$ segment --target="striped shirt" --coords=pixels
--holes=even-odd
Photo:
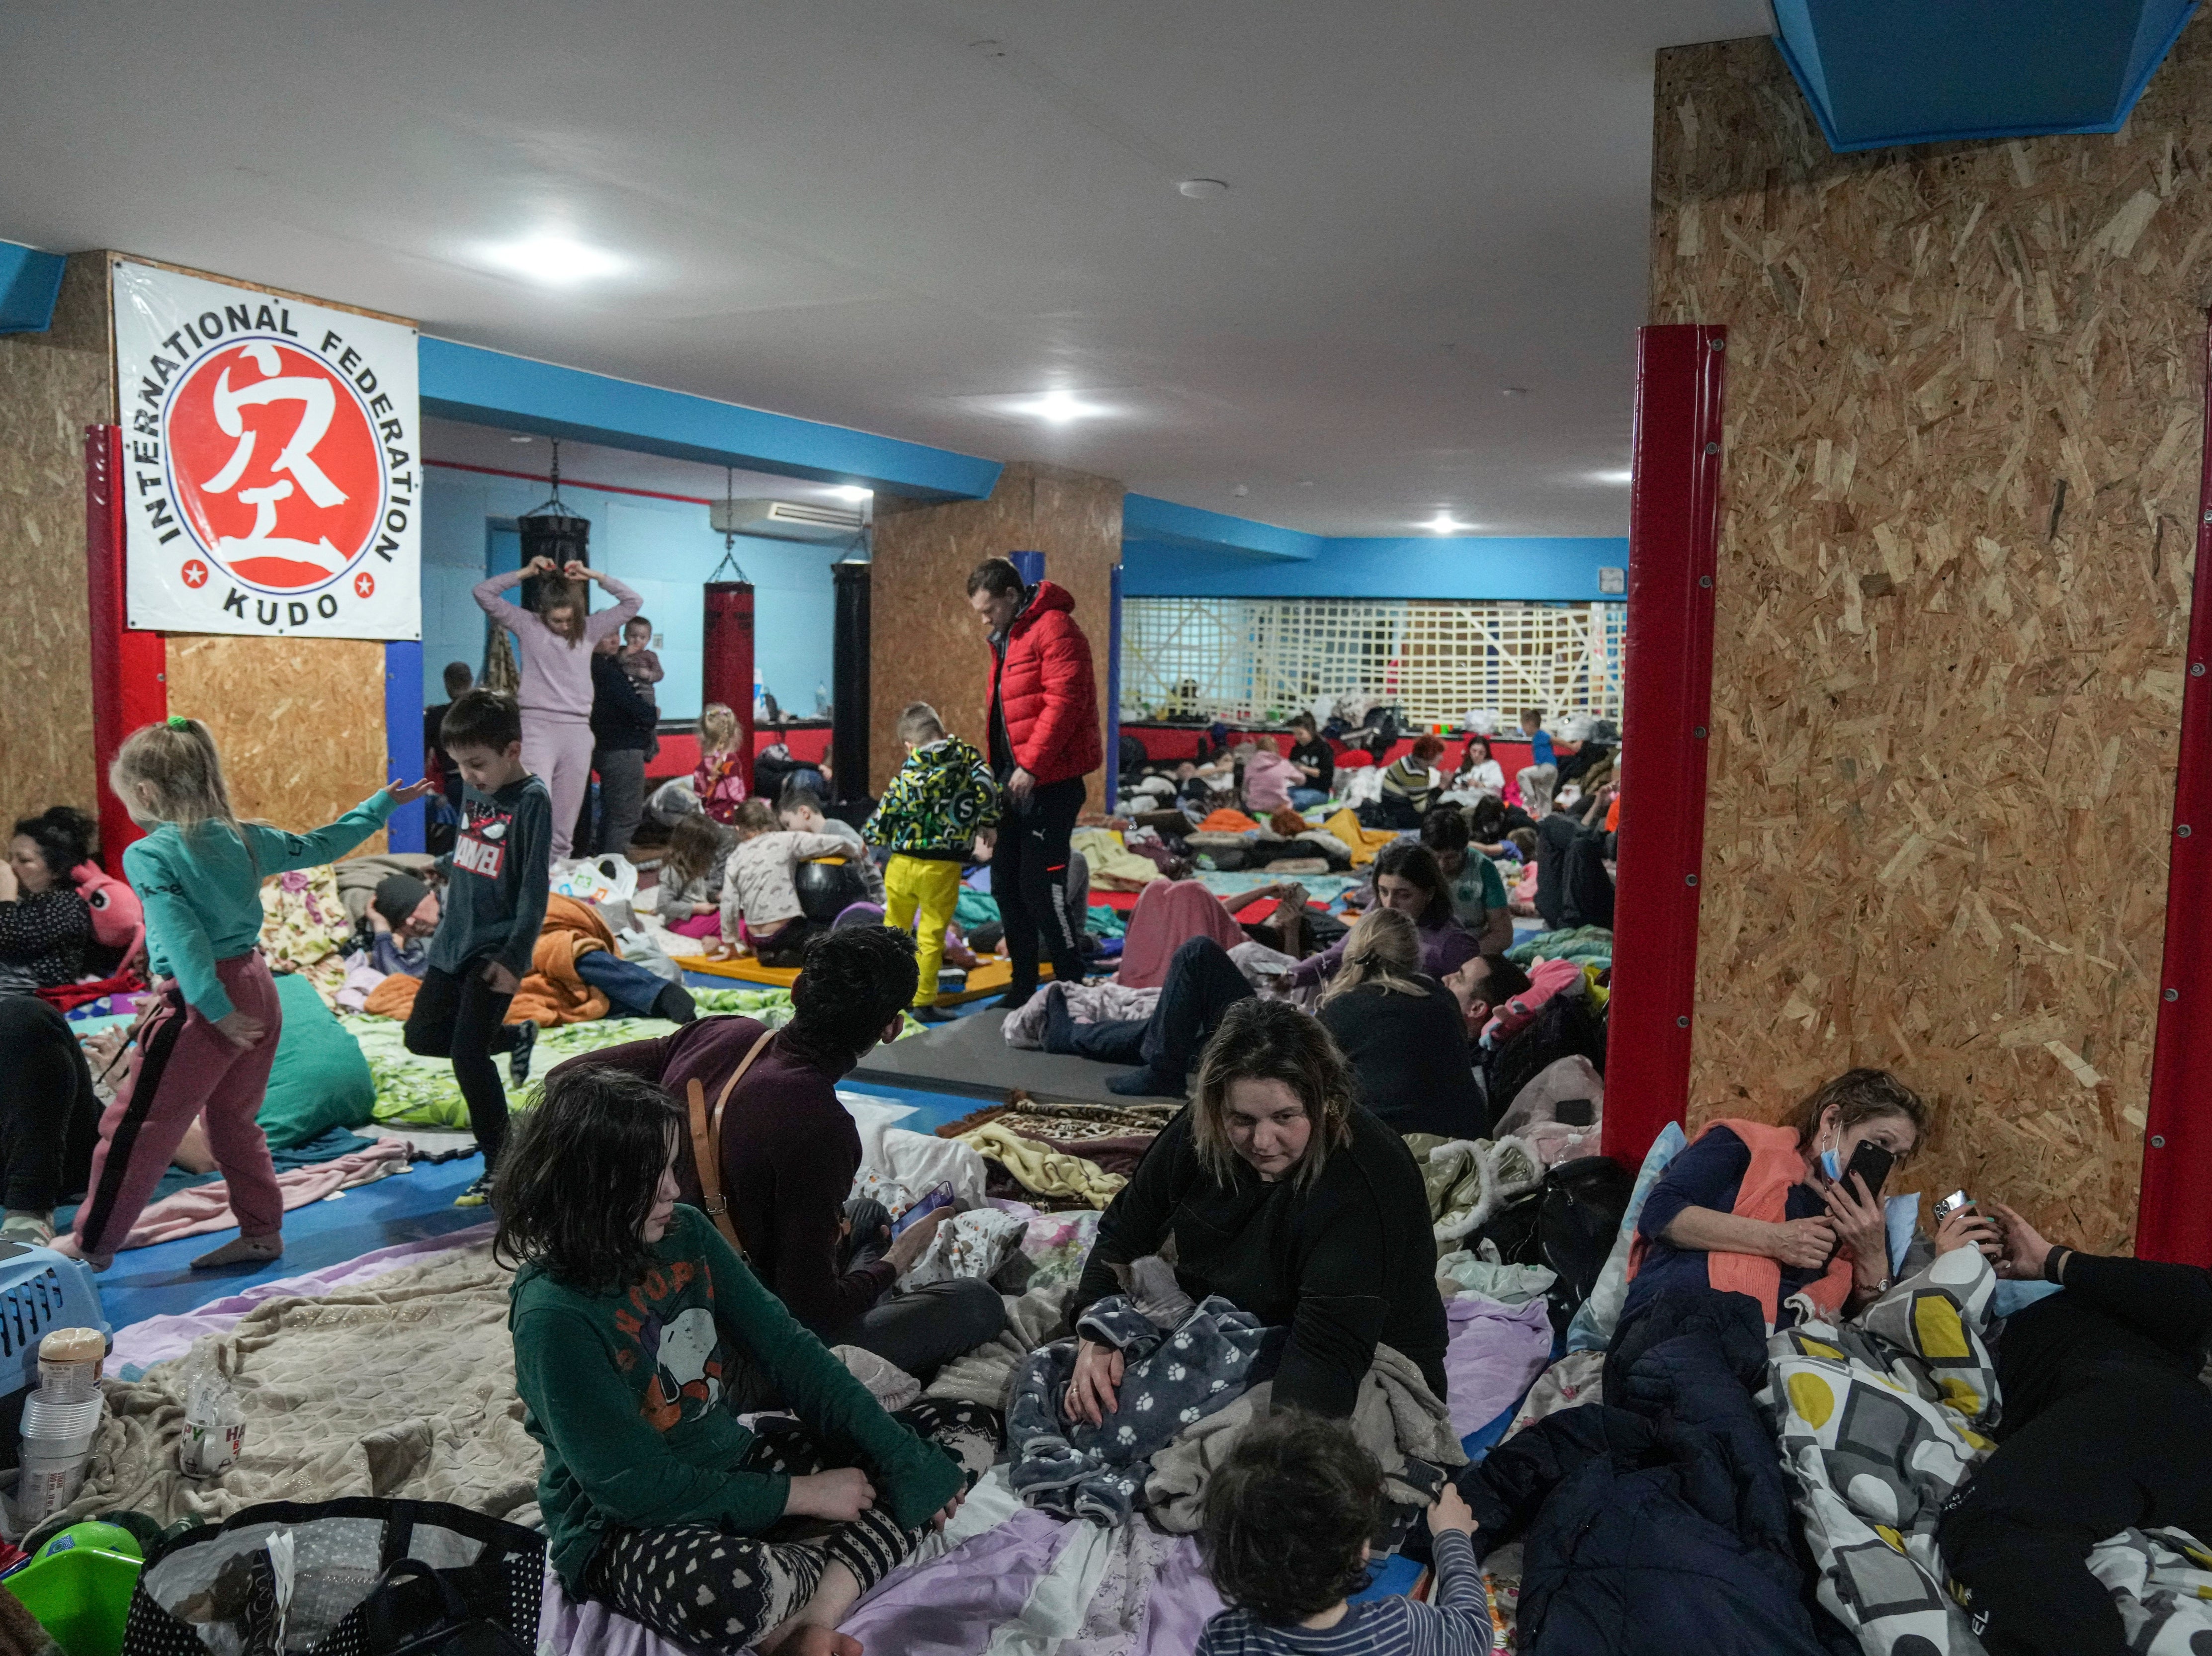
[[[1419,1603],[1401,1596],[1351,1604],[1337,1624],[1324,1629],[1267,1625],[1243,1608],[1231,1609],[1212,1618],[1203,1631],[1195,1656],[1482,1656],[1492,1649],[1492,1632],[1483,1579],[1468,1538],[1455,1530],[1435,1535],[1436,1581],[1433,1603]]]

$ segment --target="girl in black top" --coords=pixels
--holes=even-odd
[[[1299,767],[1303,780],[1291,791],[1293,805],[1303,810],[1324,802],[1334,790],[1334,752],[1328,742],[1321,737],[1310,717],[1292,718],[1290,726],[1293,742],[1287,756]],[[1301,794],[1310,794],[1311,798],[1301,798]]]
[[[1341,968],[1323,996],[1317,1016],[1344,1052],[1356,1077],[1361,1103],[1394,1131],[1464,1138],[1484,1133],[1486,1111],[1468,1056],[1462,1007],[1449,991],[1419,972],[1420,942],[1413,920],[1398,910],[1377,907],[1357,922],[1347,939]]]
[[[1378,1344],[1387,1343],[1418,1365],[1437,1398],[1445,1397],[1446,1321],[1435,1280],[1435,1250],[1423,1177],[1401,1137],[1353,1100],[1353,1078],[1343,1056],[1322,1025],[1286,1003],[1247,999],[1230,1008],[1200,1060],[1191,1102],[1157,1138],[1133,1176],[1105,1212],[1068,1316],[1073,1322],[1094,1301],[1121,1289],[1112,1268],[1157,1252],[1171,1233],[1176,1240],[1178,1283],[1196,1300],[1215,1293],[1291,1334],[1273,1385],[1276,1407],[1301,1406],[1328,1417],[1347,1418]],[[1112,1346],[1081,1341],[1067,1400],[1070,1415],[1097,1424],[1115,1409],[1122,1361]]]

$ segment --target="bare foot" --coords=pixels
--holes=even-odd
[[[241,1264],[261,1264],[280,1258],[284,1251],[281,1234],[258,1237],[241,1237],[191,1260],[192,1269],[211,1269]]]

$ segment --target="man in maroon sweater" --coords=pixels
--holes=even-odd
[[[836,1084],[878,1041],[896,1037],[918,980],[912,937],[883,926],[862,926],[826,934],[810,944],[793,992],[794,1015],[745,1073],[724,1109],[720,1141],[722,1181],[731,1217],[752,1269],[795,1316],[827,1344],[860,1346],[926,1381],[943,1362],[994,1339],[1005,1325],[1004,1301],[987,1281],[963,1278],[901,1293],[893,1287],[927,1249],[949,1209],[922,1219],[894,1240],[879,1205],[854,1203],[850,1209],[871,1234],[852,1236],[848,1199],[862,1155],[857,1127],[836,1096]],[[709,1107],[765,1028],[749,1017],[702,1017],[670,1035],[584,1053],[558,1066],[617,1066],[653,1082],[683,1103],[689,1082],[698,1080]],[[678,1157],[685,1201],[697,1206],[702,1197],[687,1134]]]

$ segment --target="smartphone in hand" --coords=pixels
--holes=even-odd
[[[1894,1164],[1895,1158],[1890,1151],[1871,1140],[1864,1140],[1857,1146],[1846,1169],[1842,1182],[1846,1189],[1850,1189],[1850,1176],[1855,1173],[1863,1179],[1867,1194],[1877,1200],[1881,1200],[1883,1186]]]
[[[907,1229],[931,1213],[952,1204],[955,1198],[950,1182],[940,1181],[904,1211],[891,1227],[894,1240]]]

